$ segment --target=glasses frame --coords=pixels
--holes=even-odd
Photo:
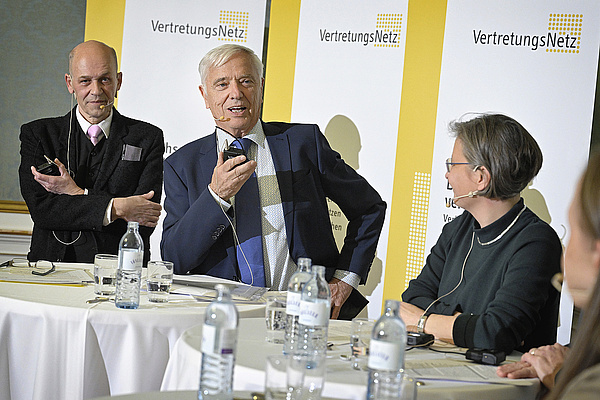
[[[445,162],[446,167],[448,174],[451,170],[453,165],[472,165],[472,163],[466,162],[452,162],[452,160],[451,158],[447,158]]]
[[[7,261],[1,264],[0,263],[0,268],[6,267],[25,268],[39,268],[37,263],[50,263],[51,266],[50,269],[39,271],[34,269],[30,272],[34,275],[41,276],[46,276],[51,273],[56,271],[56,265],[51,261],[43,260],[39,260],[34,263],[29,262],[29,260],[22,258],[14,258]],[[21,264],[23,265],[16,265]]]

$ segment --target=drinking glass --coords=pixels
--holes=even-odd
[[[310,355],[290,355],[288,361],[287,375],[288,399],[299,400],[320,400],[325,380],[326,370],[326,354],[312,354]]]
[[[117,255],[105,254],[96,254],[94,260],[94,283],[95,281],[94,290],[95,294],[100,295],[115,295],[116,279],[116,275],[118,264],[118,259]]]
[[[147,269],[147,283],[148,297],[150,302],[161,303],[167,302],[168,300],[169,293],[173,279],[173,263],[168,261],[149,261]]]
[[[286,355],[275,355],[267,357],[265,373],[265,400],[288,400],[292,397],[288,397],[288,387],[286,378],[288,361]]]
[[[367,368],[369,345],[375,321],[364,318],[356,318],[352,320],[350,341],[351,349],[351,359],[352,367],[357,370],[366,370]]]
[[[283,344],[284,340],[286,322],[287,318],[286,309],[287,299],[285,294],[277,293],[266,293],[266,299],[265,318],[267,329],[267,333],[266,340],[269,342],[279,344]]]

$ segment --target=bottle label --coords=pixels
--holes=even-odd
[[[126,270],[137,270],[142,268],[143,258],[143,252],[137,251],[122,251],[119,256],[122,257],[121,269]]]
[[[217,326],[204,324],[203,327],[203,331],[201,347],[201,352],[215,355],[228,354],[233,354],[236,348],[237,334],[236,329],[217,329]]]
[[[400,344],[387,342],[375,339],[371,339],[369,349],[368,367],[372,369],[395,371],[400,370],[403,366],[403,356],[404,350]]]
[[[287,297],[286,311],[287,315],[292,315],[296,316],[300,315],[300,313],[301,293],[289,292],[288,290]]]
[[[316,302],[316,303],[305,301],[301,301],[300,306],[300,310],[299,323],[309,326],[327,326],[329,319],[329,305],[325,302]]]

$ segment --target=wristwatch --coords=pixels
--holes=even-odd
[[[428,315],[423,314],[419,319],[417,325],[417,332],[420,333],[424,333],[424,330]]]

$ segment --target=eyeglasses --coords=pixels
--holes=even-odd
[[[452,162],[452,160],[451,158],[447,158],[445,162],[447,172],[450,172],[451,170],[453,165],[469,165],[472,163],[464,162]]]
[[[31,273],[35,275],[42,276],[48,275],[56,270],[54,263],[50,261],[43,260],[39,260],[34,263],[30,263],[29,260],[21,258],[14,258],[1,264],[0,263],[0,268],[6,267],[27,268],[32,268]]]

